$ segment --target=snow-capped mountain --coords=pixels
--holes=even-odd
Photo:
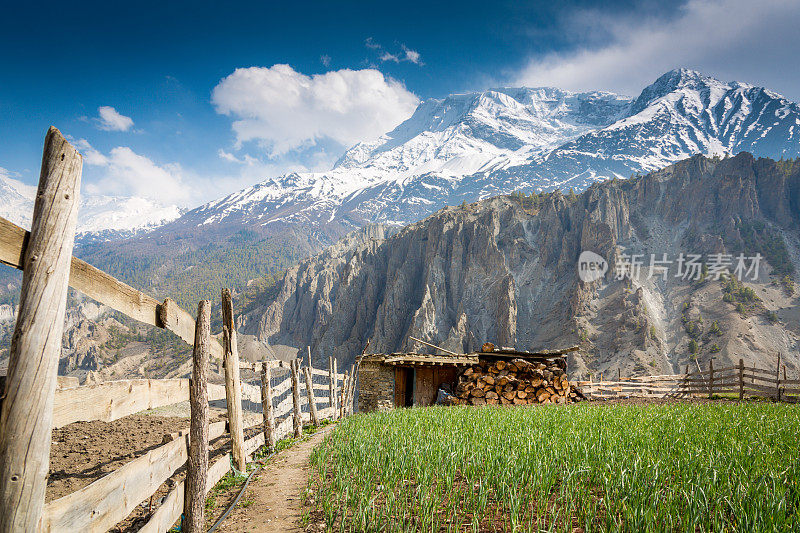
[[[748,151],[758,156],[793,157],[800,155],[800,106],[769,90],[737,82],[726,83],[690,70],[680,69],[667,72],[634,99],[605,92],[575,93],[554,88],[505,88],[428,100],[421,104],[411,118],[377,140],[358,144],[345,153],[330,171],[319,173],[293,173],[273,178],[189,212],[181,221],[187,226],[234,225],[264,226],[297,223],[318,227],[333,224],[346,229],[373,222],[402,224],[418,220],[442,207],[517,190],[538,191],[573,188],[580,191],[595,181],[658,169],[697,153],[722,155]]]
[[[8,176],[0,170],[0,216],[17,224],[26,228],[30,228],[33,206],[37,190],[35,186],[30,186]]]
[[[95,195],[82,197],[78,215],[77,236],[78,241],[102,241],[123,238],[150,230],[180,217],[185,211],[175,206],[163,206],[142,198],[134,197],[116,197]],[[30,228],[36,192],[36,188],[4,175],[0,174],[0,216],[26,228]]]

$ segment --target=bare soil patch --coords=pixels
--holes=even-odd
[[[188,405],[178,404],[140,414],[133,415],[111,422],[94,421],[88,422],[78,422],[53,430],[46,501],[52,501],[77,491],[163,444],[164,435],[189,428],[188,402],[182,402]],[[175,484],[183,479],[185,472],[182,468],[163,484],[149,501],[143,502],[123,521],[113,528],[114,532],[136,531],[142,526]],[[210,461],[230,451],[229,435],[225,434],[210,443],[211,448]],[[210,422],[217,422],[226,419],[225,408],[211,407]],[[253,426],[261,420],[261,413],[245,413],[245,426]],[[245,434],[246,439],[260,431],[260,427],[251,427]]]

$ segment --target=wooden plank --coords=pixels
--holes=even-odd
[[[729,371],[734,370],[738,371],[738,366],[734,365],[734,366],[725,367],[717,369],[718,368],[713,368],[713,363],[712,366],[713,370],[706,370],[695,372],[690,373],[688,377],[704,376],[710,374],[708,373],[713,373]]]
[[[287,391],[291,389],[291,380],[290,376],[285,376],[283,380],[278,384],[273,387],[273,397],[277,397],[280,396]]]
[[[97,384],[56,391],[53,409],[53,425],[57,428],[78,421],[88,421],[99,420],[109,422],[139,412],[188,400],[189,396],[189,379],[169,379],[161,380],[139,379],[131,380],[110,381]]]
[[[275,406],[274,412],[274,416],[277,418],[291,413],[293,401],[293,397],[289,396]]]
[[[768,393],[774,395],[775,391],[775,387],[771,386],[749,383],[745,381],[744,386],[744,390],[749,390]]]
[[[175,440],[148,452],[87,486],[66,496],[46,504],[43,520],[43,530],[50,532],[102,532],[107,531],[130,514],[138,504],[150,497],[176,471],[184,465],[187,459],[187,437]]]
[[[209,442],[221,436],[227,432],[227,421],[222,421],[209,424]],[[165,444],[189,435],[189,428],[181,429],[181,430],[164,435],[162,441]]]
[[[232,460],[230,452],[218,458],[208,469],[205,487],[205,492],[208,493],[231,469],[231,462]]]
[[[240,375],[237,336],[233,314],[232,296],[229,289],[223,288],[221,294],[223,325],[223,338],[226,399],[226,403],[231,439],[232,455],[235,468],[240,471],[246,471],[246,455],[244,451],[243,419],[242,408],[242,386]]]
[[[758,367],[745,367],[745,372],[766,375],[767,377],[771,377],[775,375],[773,370],[757,368]]]
[[[205,519],[204,513],[206,493],[206,482],[208,470],[208,436],[209,410],[207,394],[207,384],[211,338],[210,329],[210,304],[208,300],[201,300],[198,305],[193,361],[192,381],[190,385],[190,406],[191,410],[190,429],[190,441],[184,497],[184,520],[183,529],[188,533],[204,533]]]
[[[170,299],[161,302],[150,296],[133,288],[91,265],[73,256],[70,261],[69,285],[87,296],[136,320],[149,325],[170,330],[189,344],[193,344],[194,319]],[[22,259],[29,237],[29,232],[0,217],[0,263],[22,270]],[[212,355],[215,359],[221,360],[223,356],[222,346],[215,340],[210,347]]]
[[[247,455],[248,456],[252,455],[255,452],[265,443],[265,437],[263,433],[257,433],[257,434],[244,442],[244,448]]]
[[[138,533],[163,533],[170,530],[172,526],[176,523],[182,514],[184,497],[184,482],[182,479],[168,494],[162,503],[151,516],[147,523],[140,529]]]
[[[149,409],[175,404],[189,399],[189,379],[140,379],[111,381],[56,391],[53,410],[54,427],[58,428],[77,421],[111,421]],[[208,384],[209,401],[225,399],[225,389],[223,385]]]
[[[26,251],[20,254],[24,267],[20,300],[15,328],[11,343],[0,426],[0,531],[35,531],[41,518],[44,504],[51,441],[52,408],[56,386],[64,323],[69,274],[77,218],[82,167],[82,158],[57,129],[51,126],[45,139],[39,184],[35,201],[31,231]]]
[[[182,479],[166,497],[162,504],[151,516],[147,523],[140,529],[138,533],[163,533],[169,530],[179,519],[183,511],[184,491],[184,482]],[[229,453],[217,459],[208,469],[206,488],[206,492],[210,491],[230,470],[231,457]]]
[[[315,375],[321,377],[325,377],[325,378],[329,377],[329,372],[330,371],[321,369],[313,368],[312,366],[311,370],[313,375]]]
[[[241,396],[243,399],[253,403],[258,404],[261,402],[261,396],[260,387],[252,385],[248,383],[242,383],[240,388],[241,390]]]
[[[276,440],[280,441],[282,439],[289,436],[293,433],[293,422],[291,417],[287,417],[280,423],[276,427]]]
[[[779,380],[773,377],[769,377],[758,375],[749,374],[745,371],[743,374],[744,380],[754,380],[758,382],[763,382],[773,384],[778,384]],[[784,382],[781,379],[780,381],[782,383]]]

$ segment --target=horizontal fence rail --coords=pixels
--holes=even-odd
[[[588,399],[610,399],[632,397],[647,397],[654,398],[732,395],[741,399],[748,397],[759,397],[792,402],[800,401],[800,379],[788,379],[785,366],[781,367],[779,357],[777,368],[772,370],[755,367],[747,367],[741,358],[738,365],[714,368],[711,362],[708,369],[684,374],[619,378],[615,381],[578,381],[577,386]]]

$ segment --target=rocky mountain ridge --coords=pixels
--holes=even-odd
[[[800,369],[800,314],[791,276],[800,269],[800,161],[778,162],[745,154],[719,160],[697,156],[639,178],[595,184],[579,196],[565,196],[559,192],[530,196],[503,196],[460,207],[448,207],[386,239],[375,225],[288,271],[276,296],[242,318],[244,330],[283,353],[309,346],[322,365],[331,354],[348,364],[371,338],[370,352],[420,350],[408,338],[413,335],[458,352],[475,350],[484,341],[522,348],[562,347],[578,342],[583,348],[569,363],[577,374],[619,370],[626,374],[682,372],[687,364],[705,365],[710,357],[735,363],[739,357],[760,365],[770,365],[779,350],[791,372]],[[620,254],[698,254],[739,253],[764,255],[764,266],[757,279],[733,283],[704,274],[703,281],[641,274],[630,279],[614,279]],[[578,256],[587,249],[608,260],[608,270],[601,279],[586,284],[578,277]]]

